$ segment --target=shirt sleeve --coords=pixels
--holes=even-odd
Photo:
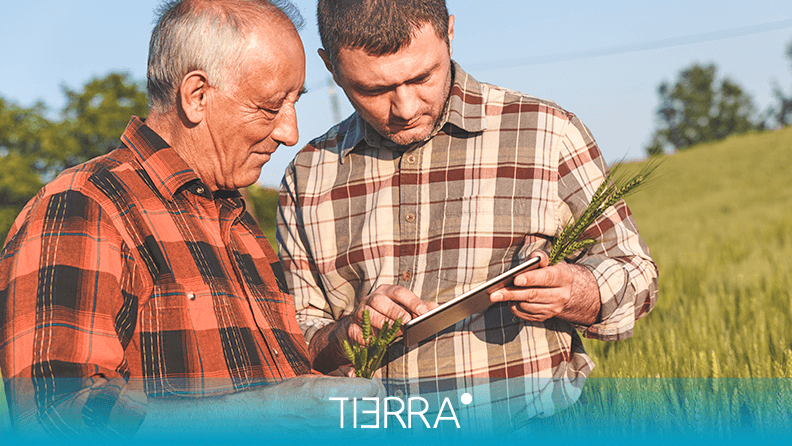
[[[294,299],[297,319],[308,344],[319,329],[335,321],[331,308],[324,295],[322,282],[314,260],[308,247],[306,231],[311,229],[304,224],[295,179],[294,161],[287,170],[280,187],[277,221],[277,239],[279,250],[278,254],[282,263],[287,284]]]
[[[595,221],[584,235],[599,242],[582,254],[576,253],[566,260],[586,267],[591,270],[599,286],[601,301],[600,321],[594,325],[577,327],[585,337],[611,341],[629,338],[633,333],[635,321],[647,314],[655,304],[658,292],[658,270],[649,253],[648,247],[641,238],[631,213],[624,200],[620,200]],[[567,224],[569,215],[579,216],[589,203],[595,191],[610,172],[589,130],[573,115],[570,124],[560,142],[559,175],[559,186],[560,212],[559,225]]]
[[[141,386],[129,382],[129,368],[124,352],[132,338],[137,316],[137,297],[134,293],[135,262],[114,225],[111,216],[95,201],[75,189],[57,193],[41,194],[17,221],[0,258],[0,362],[7,391],[12,420],[18,434],[24,436],[51,435],[68,437],[90,435],[128,436],[134,433],[145,416],[147,400]]]

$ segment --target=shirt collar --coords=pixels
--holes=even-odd
[[[485,96],[482,85],[460,67],[456,62],[452,61],[452,66],[454,78],[444,117],[444,124],[449,123],[469,133],[476,133],[486,130]]]
[[[150,128],[144,124],[143,120],[133,115],[121,139],[124,145],[128,147],[139,161],[160,194],[168,200],[172,200],[175,194],[183,187],[189,183],[200,180],[196,174],[168,143]]]
[[[437,132],[447,124],[451,124],[467,132],[472,133],[480,132],[486,129],[486,118],[484,100],[481,84],[463,70],[458,63],[452,60],[452,86],[444,108],[442,121],[426,139],[427,141],[435,136]],[[356,112],[349,119],[344,122],[339,130],[344,134],[340,149],[341,160],[364,140],[368,146],[396,150],[404,150],[405,148],[394,143],[381,135]]]

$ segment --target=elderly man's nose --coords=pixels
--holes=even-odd
[[[275,129],[273,131],[273,137],[277,142],[286,146],[294,146],[299,140],[299,131],[297,125],[296,112],[293,107],[291,107],[282,109],[278,117],[278,122]]]

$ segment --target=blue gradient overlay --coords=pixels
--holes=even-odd
[[[388,414],[384,413],[385,403],[359,400],[355,412],[352,398],[344,402],[344,428],[340,427],[340,402],[328,400],[329,412],[336,418],[324,421],[324,428],[307,421],[292,422],[282,413],[273,413],[270,419],[247,419],[239,426],[216,425],[207,420],[207,428],[200,432],[181,428],[179,422],[153,435],[141,435],[131,438],[54,438],[40,441],[21,437],[5,428],[0,434],[0,442],[3,446],[37,444],[221,445],[273,445],[308,444],[314,445],[396,443],[413,445],[462,444],[490,445],[517,444],[533,445],[562,444],[694,444],[698,445],[761,444],[792,444],[792,378],[719,379],[675,378],[606,379],[589,378],[578,400],[569,407],[560,408],[549,417],[530,417],[538,411],[532,405],[542,405],[541,413],[552,412],[555,396],[537,393],[537,403],[522,399],[516,404],[502,398],[507,388],[525,386],[525,381],[499,380],[477,381],[466,388],[424,393],[392,393],[393,383],[383,383],[389,391]],[[414,405],[416,411],[427,408],[424,414],[408,417],[407,408],[397,415],[401,402]],[[407,424],[410,419],[412,427],[402,427],[400,420]],[[426,428],[423,418],[433,427]],[[183,414],[185,420],[194,414]]]

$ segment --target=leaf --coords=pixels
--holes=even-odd
[[[398,331],[401,326],[401,318],[394,321],[392,325],[387,322],[384,323],[382,329],[378,331],[376,335],[372,335],[372,330],[370,316],[367,309],[363,310],[363,321],[362,328],[366,345],[362,345],[355,343],[350,345],[348,341],[344,340],[342,346],[347,357],[353,365],[357,377],[371,378],[379,368],[382,361],[388,345],[396,338]]]
[[[578,250],[589,248],[599,241],[581,238],[583,234],[597,218],[604,214],[606,210],[634,191],[645,182],[657,167],[657,163],[651,163],[638,173],[627,179],[615,176],[621,165],[615,166],[602,182],[593,195],[591,201],[579,217],[567,223],[555,241],[550,253],[549,265],[554,265]]]

